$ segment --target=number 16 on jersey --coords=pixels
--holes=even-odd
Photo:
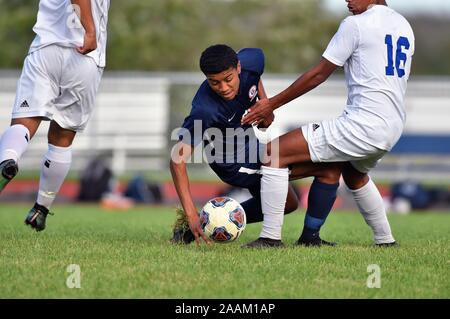
[[[404,69],[407,60],[407,56],[403,49],[409,50],[410,46],[410,42],[409,42],[408,38],[402,36],[397,39],[395,54],[395,68],[397,72],[398,77],[401,78],[406,74]],[[388,34],[385,37],[385,43],[387,46],[387,60],[388,64],[385,69],[386,75],[391,76],[395,76],[394,63],[394,54],[393,39],[392,35]],[[403,60],[403,64],[401,63]]]

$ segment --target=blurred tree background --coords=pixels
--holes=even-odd
[[[268,72],[285,73],[298,73],[317,61],[337,28],[342,17],[334,15],[323,9],[321,1],[311,0],[238,0],[132,0],[122,1],[112,0],[109,21],[108,70],[186,71],[198,71],[198,58],[203,49],[214,43],[226,43],[237,49],[244,47],[262,47],[266,54]],[[25,55],[34,35],[31,29],[35,21],[38,4],[38,0],[0,0],[0,69],[20,69]],[[445,58],[450,50],[450,18],[421,16],[423,17],[408,17],[416,33],[416,54],[413,73],[420,74],[450,75],[450,59]]]

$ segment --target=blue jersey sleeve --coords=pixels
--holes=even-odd
[[[241,68],[257,73],[261,76],[264,72],[265,60],[264,54],[262,50],[258,48],[243,48],[238,53],[238,58],[241,63]]]
[[[190,113],[185,119],[181,129],[178,135],[181,142],[188,144],[194,147],[201,143],[203,140],[203,134],[208,128],[213,126],[214,120],[214,116],[210,109],[211,109],[210,103],[202,96],[202,90],[201,88],[194,98],[192,104],[192,108]]]
[[[190,114],[186,117],[183,124],[181,129],[178,134],[179,136],[179,141],[194,147],[201,143],[203,140],[203,136],[205,128],[208,124],[208,120],[201,111],[197,108],[193,107]]]

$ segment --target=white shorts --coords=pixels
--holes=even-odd
[[[381,159],[388,151],[380,149],[357,137],[351,132],[356,130],[351,126],[355,125],[346,116],[341,116],[335,119],[322,121],[315,123],[310,123],[301,127],[303,135],[307,142],[312,162],[341,162],[346,161],[350,162],[355,169],[363,173],[367,173],[376,166]]]
[[[77,52],[75,48],[71,48],[54,45],[50,45],[28,55],[25,59],[21,76],[18,82],[16,97],[13,107],[12,118],[43,117],[48,120],[54,120],[63,128],[79,132],[84,130],[93,110],[95,103],[95,98],[103,72],[103,68],[99,68],[93,59]]]

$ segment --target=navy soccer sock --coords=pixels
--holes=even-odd
[[[313,234],[318,232],[325,221],[336,199],[339,183],[335,184],[326,184],[315,179],[310,188],[308,199],[308,206],[305,217],[303,231],[301,236],[305,239],[313,238]]]
[[[253,197],[247,201],[240,203],[243,208],[246,214],[246,218],[247,224],[264,221],[263,220],[264,216],[263,215],[261,205],[261,199],[258,197]]]

